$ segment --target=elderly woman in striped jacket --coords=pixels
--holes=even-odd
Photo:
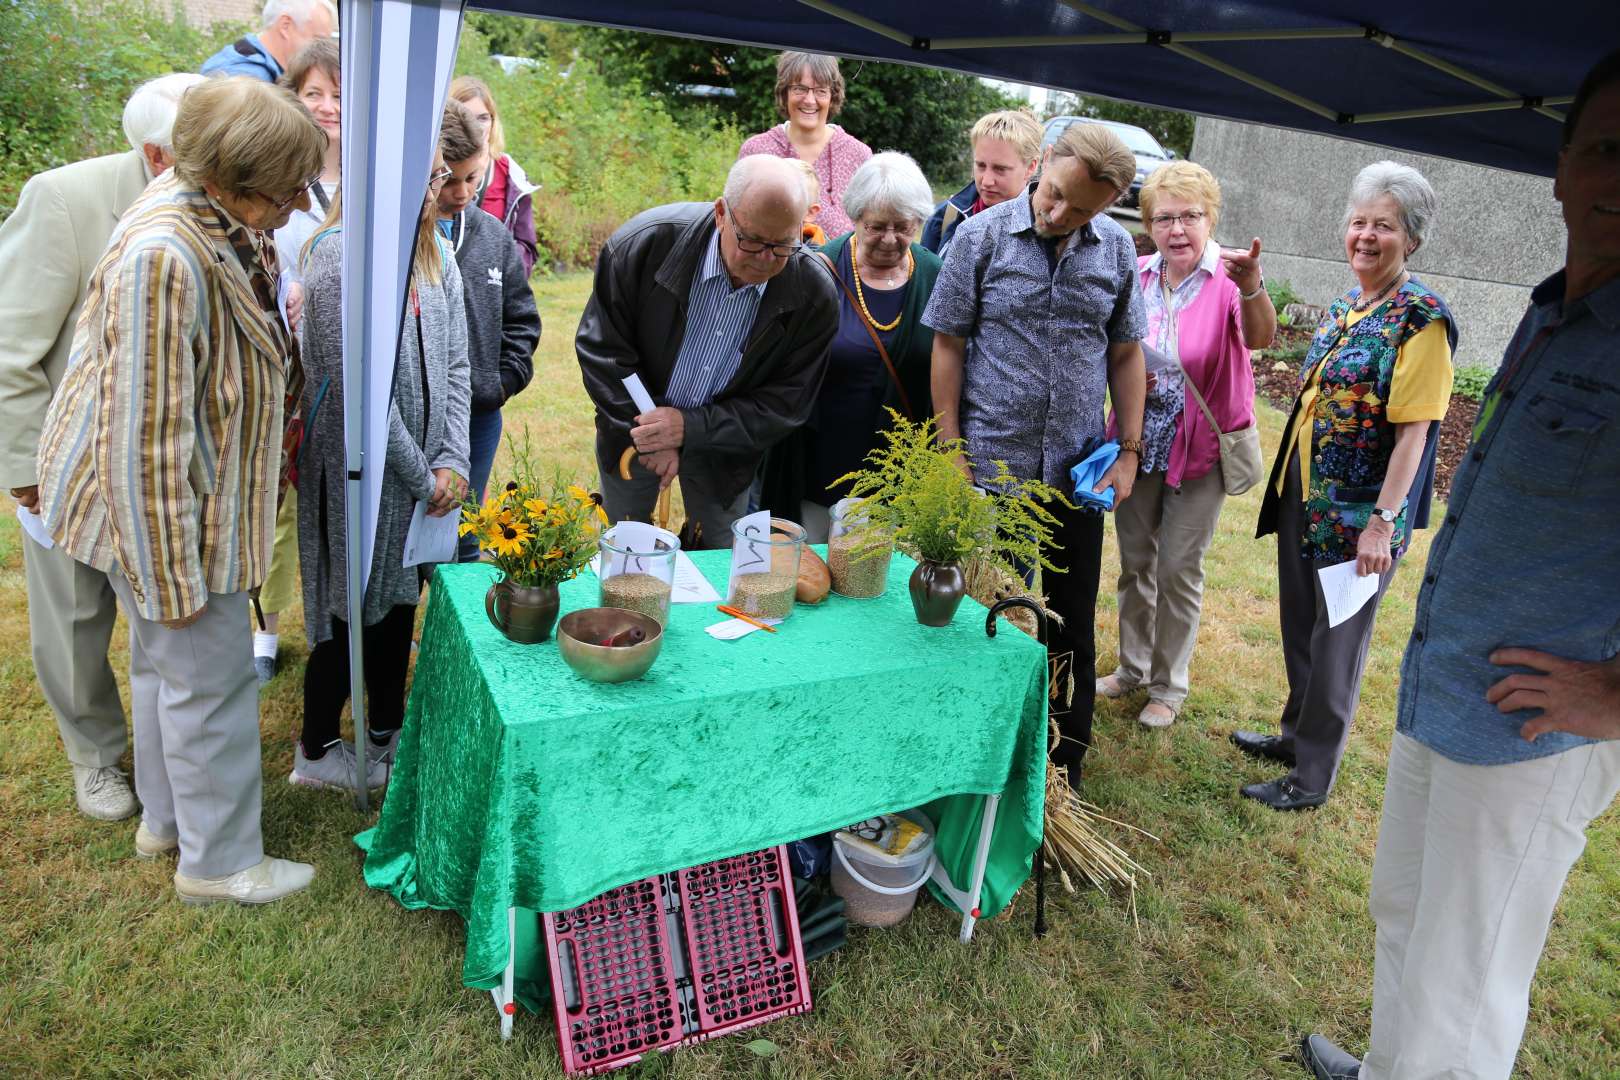
[[[152,184],[125,214],[92,277],[65,381],[50,406],[40,444],[40,495],[46,529],[71,557],[107,573],[131,627],[131,694],[136,792],[144,808],[135,839],[136,855],[150,858],[177,852],[176,892],[186,902],[267,903],[309,885],[312,865],[265,857],[260,826],[261,770],[256,680],[252,667],[247,596],[263,579],[271,552],[288,375],[296,366],[293,344],[276,308],[276,259],[268,234],[309,203],[306,189],[320,173],[327,136],[288,92],[249,78],[222,78],[198,85],[183,97],[173,130],[174,170]]]

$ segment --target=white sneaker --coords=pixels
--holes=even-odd
[[[164,838],[150,831],[142,820],[138,826],[134,842],[136,856],[145,859],[153,859],[164,855],[176,853],[179,847],[178,838]]]
[[[396,755],[400,737],[401,729],[396,729],[390,733],[387,740],[380,744],[367,737],[367,752],[368,760],[381,763],[391,769]]]
[[[314,867],[309,864],[268,857],[253,866],[221,878],[192,878],[177,872],[174,876],[175,889],[180,899],[187,904],[209,904],[222,901],[232,901],[243,904],[266,904],[307,888],[314,875]]]
[[[1161,702],[1155,701],[1149,701],[1139,713],[1138,720],[1142,726],[1152,729],[1160,729],[1169,727],[1174,721],[1177,715],[1176,710]]]
[[[124,820],[138,810],[138,803],[126,777],[116,766],[92,767],[73,764],[73,771],[77,804],[80,811],[91,818],[108,821]]]
[[[289,783],[313,788],[339,790],[351,792],[355,790],[355,757],[352,745],[341,739],[328,743],[322,756],[313,760],[306,757],[300,740],[295,740],[295,757],[293,770],[289,776]],[[366,771],[368,788],[374,789],[385,786],[389,769],[382,761],[373,759],[368,751]]]
[[[1138,688],[1134,685],[1125,683],[1118,674],[1114,673],[1096,679],[1095,686],[1096,695],[1109,699],[1116,699],[1126,696]]]

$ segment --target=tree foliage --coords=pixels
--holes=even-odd
[[[12,210],[22,185],[32,174],[82,159],[128,149],[121,128],[122,111],[130,93],[145,80],[175,71],[195,70],[220,41],[235,36],[232,27],[205,32],[187,24],[183,13],[129,0],[71,6],[61,0],[0,0],[0,219]]]
[[[616,84],[640,87],[645,94],[663,99],[673,116],[718,115],[750,135],[782,121],[773,97],[777,51],[601,28],[576,28],[568,39],[553,35],[544,41],[532,36],[510,41],[514,45],[540,45],[554,51],[566,44],[578,62],[587,62]],[[899,64],[849,60],[840,65],[846,84],[846,102],[836,122],[876,150],[901,150],[914,157],[927,175],[941,185],[966,179],[968,162],[967,131],[981,114],[1012,105],[1006,95],[970,76]],[[715,87],[731,91],[731,96],[696,96],[691,87]]]

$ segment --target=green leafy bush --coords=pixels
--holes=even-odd
[[[640,211],[660,204],[686,200],[708,201],[718,196],[742,136],[735,127],[710,119],[676,121],[661,99],[644,94],[638,85],[613,82],[582,62],[563,66],[545,56],[507,76],[488,56],[488,44],[474,23],[463,32],[457,72],[475,75],[489,84],[499,106],[508,152],[540,187],[532,199],[542,265],[588,266],[614,229]]]
[[[237,29],[222,26],[209,33],[188,25],[183,13],[133,0],[70,4],[60,0],[0,0],[0,220],[13,210],[22,185],[33,174],[78,160],[128,149],[121,128],[122,111],[130,93],[143,81],[169,72],[195,70],[220,42],[236,36]]]
[[[1275,309],[1280,314],[1290,304],[1302,302],[1302,297],[1295,291],[1290,282],[1284,278],[1266,279],[1265,286]]]
[[[1454,374],[1453,393],[1467,397],[1476,402],[1482,400],[1486,386],[1496,373],[1496,369],[1475,365],[1464,365],[1456,368]]]

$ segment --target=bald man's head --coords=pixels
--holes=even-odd
[[[810,202],[801,172],[786,159],[765,155],[754,155],[737,160],[728,174],[723,196],[715,202],[715,218],[722,258],[734,286],[763,284],[781,270],[799,244],[802,223]]]

